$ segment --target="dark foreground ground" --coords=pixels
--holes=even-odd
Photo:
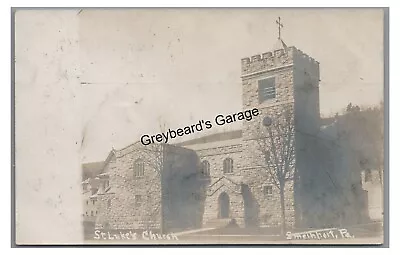
[[[95,240],[89,240],[85,241],[85,244],[105,245],[156,245],[232,245],[230,246],[237,245],[292,245],[379,245],[383,243],[383,236],[371,237],[366,237],[350,239],[331,240],[287,240],[280,238],[272,238],[268,236],[193,236],[190,238],[186,237],[182,237],[177,240],[147,240],[125,241]]]
[[[175,245],[179,244],[184,245],[189,245],[193,244],[198,245],[244,245],[248,244],[253,245],[338,245],[379,245],[383,243],[383,233],[381,228],[377,228],[374,226],[361,227],[357,226],[347,228],[343,236],[338,229],[333,230],[332,237],[327,235],[318,239],[304,236],[303,240],[289,240],[287,235],[284,236],[280,235],[279,229],[273,229],[259,228],[255,229],[233,228],[202,229],[173,233],[168,236],[157,236],[155,230],[151,232],[136,232],[135,240],[124,238],[109,240],[108,233],[101,238],[96,239],[92,237],[85,240],[85,244],[108,245],[118,244],[129,245]],[[329,233],[329,229],[322,230],[314,230],[320,233]],[[293,233],[305,233],[304,230],[292,230]],[[117,232],[111,232],[111,238]],[[127,233],[122,230],[121,233]]]

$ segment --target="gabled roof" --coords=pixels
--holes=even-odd
[[[243,142],[241,138],[237,139],[224,140],[215,142],[202,143],[190,145],[186,145],[185,148],[191,149],[197,151],[206,150],[210,149],[223,147],[236,145],[238,146],[242,146],[242,142]]]
[[[219,190],[224,187],[226,187],[233,192],[236,193],[240,194],[241,192],[241,184],[235,182],[229,178],[225,177],[227,176],[223,176],[217,180],[212,184],[208,187],[207,192],[207,196],[211,196],[213,195]]]
[[[230,131],[226,132],[218,133],[213,134],[194,139],[179,143],[174,144],[180,146],[185,146],[197,144],[203,144],[216,142],[230,140],[242,138],[242,130],[233,130],[235,131]]]

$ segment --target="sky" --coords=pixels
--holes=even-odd
[[[349,102],[361,105],[375,105],[383,99],[383,14],[380,10],[364,9],[312,9],[205,9],[201,10],[189,9],[152,9],[100,11],[85,10],[79,14],[80,63],[82,72],[80,79],[84,83],[82,113],[85,136],[83,161],[103,160],[112,147],[118,149],[137,141],[141,135],[159,133],[159,123],[166,123],[167,128],[177,128],[195,123],[202,119],[212,119],[218,114],[236,113],[242,109],[241,94],[240,59],[272,50],[278,35],[276,21],[278,15],[283,23],[282,38],[288,46],[295,46],[320,62],[320,104],[322,116],[328,116],[342,110]],[[209,133],[240,129],[240,122],[219,129],[213,128]],[[207,134],[203,132],[183,138],[190,139]]]

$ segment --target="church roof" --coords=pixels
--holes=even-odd
[[[242,130],[235,130],[233,131],[224,132],[220,133],[217,133],[209,135],[179,143],[178,143],[174,145],[187,147],[190,145],[199,144],[203,144],[229,140],[241,138],[242,136]]]
[[[276,50],[282,49],[287,50],[288,48],[288,47],[284,42],[282,39],[278,39],[274,45],[273,48],[274,52]]]
[[[217,141],[202,143],[193,144],[183,146],[186,148],[191,149],[196,151],[209,149],[214,148],[229,146],[236,145],[241,145],[243,140],[241,139],[243,138],[237,138],[235,139],[230,139]]]
[[[213,134],[190,140],[180,143],[174,145],[181,146],[189,149],[196,150],[201,150],[221,147],[234,145],[238,145],[242,144],[242,130],[235,130],[231,131]]]

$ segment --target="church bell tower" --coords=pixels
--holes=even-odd
[[[257,139],[263,134],[268,136],[268,132],[259,132],[266,129],[264,121],[267,116],[273,122],[278,122],[289,113],[291,121],[286,123],[282,122],[282,126],[291,125],[290,129],[294,136],[293,149],[294,158],[292,167],[297,169],[299,176],[307,175],[307,155],[302,155],[301,149],[307,144],[307,136],[313,136],[319,131],[320,123],[319,100],[319,62],[295,47],[287,47],[280,35],[281,24],[279,18],[277,22],[279,29],[279,36],[275,48],[271,51],[241,59],[241,74],[243,93],[243,110],[257,108],[260,113],[253,121],[243,122],[243,138],[244,152],[249,166],[243,170],[244,179],[251,180],[258,179],[259,183],[254,186],[252,192],[259,199],[260,212],[269,211],[273,208],[277,208],[273,215],[279,215],[280,204],[275,202],[266,200],[262,195],[262,186],[269,181],[262,178],[262,165],[265,160],[258,150]],[[297,184],[293,182],[285,187],[286,219],[288,225],[294,225],[300,216],[296,215],[298,210],[294,192]],[[286,135],[278,129],[269,134],[277,137]],[[280,151],[282,145],[276,144],[276,150]],[[261,212],[260,217],[261,224],[264,220]]]

